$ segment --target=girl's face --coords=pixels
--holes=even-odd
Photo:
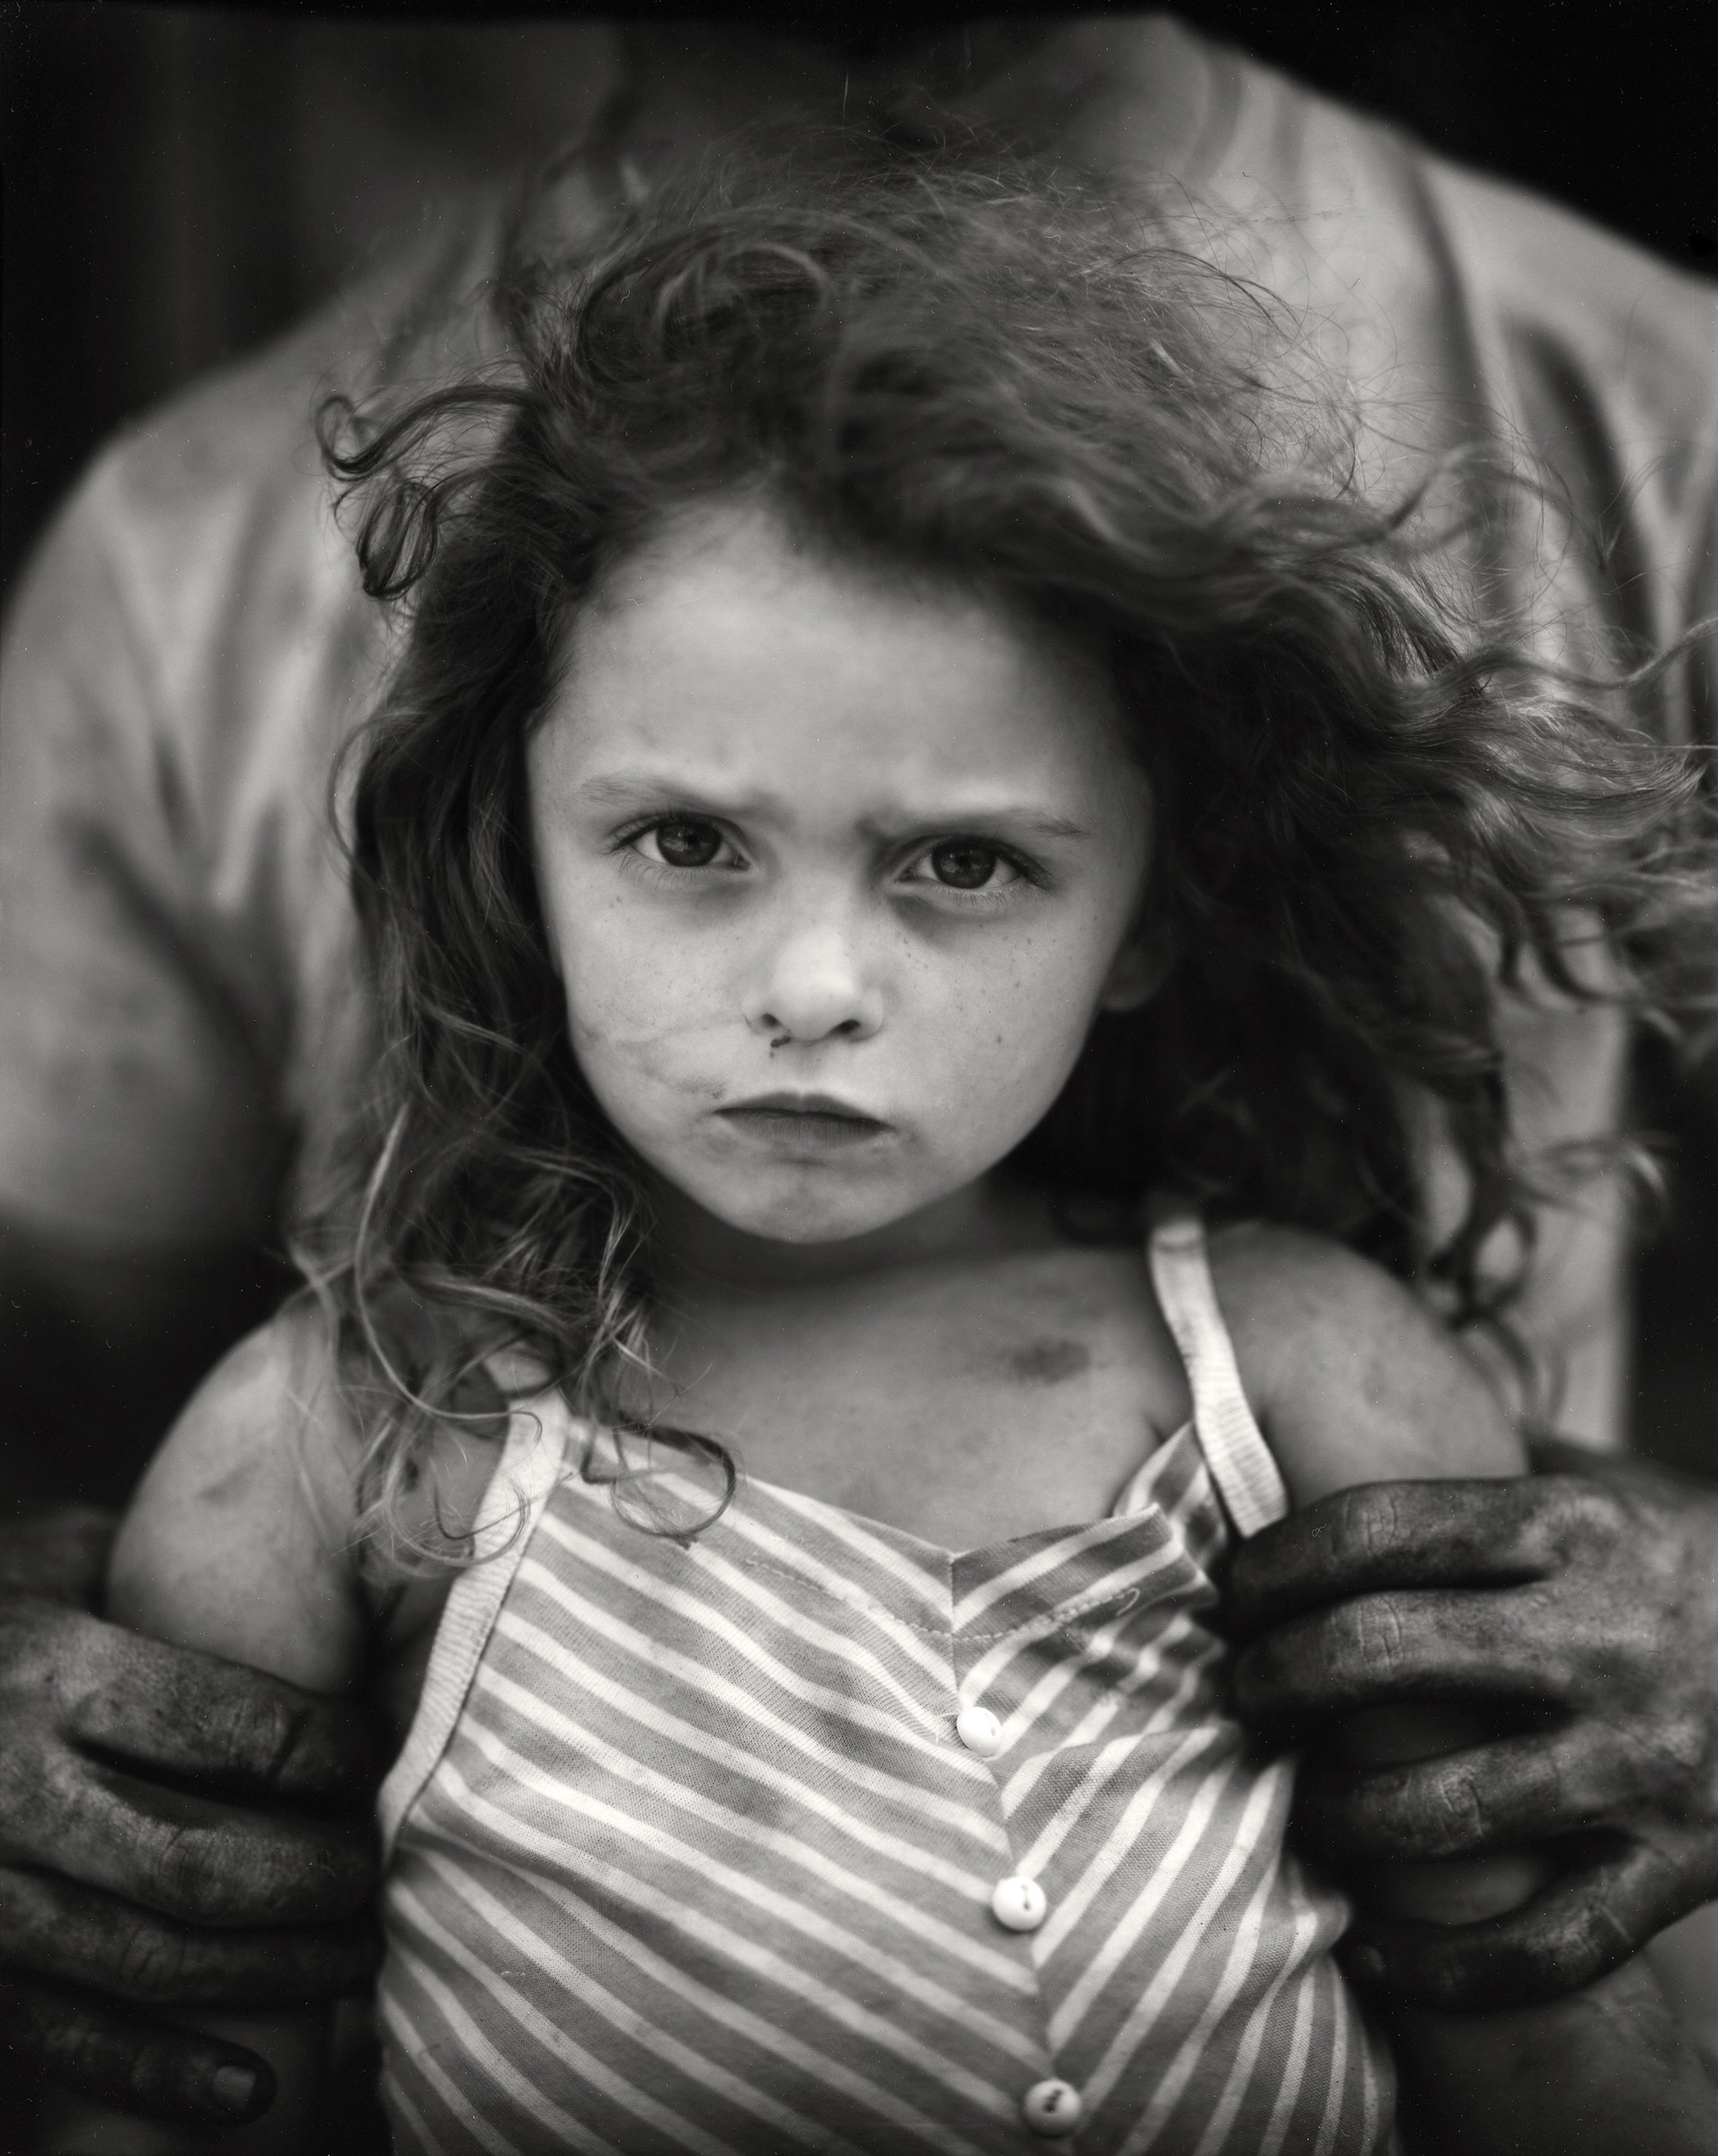
[[[557,694],[528,752],[532,831],[543,905],[579,1065],[614,1127],[665,1182],[726,1227],[786,1244],[839,1242],[904,1222],[975,1184],[1037,1124],[1060,1091],[1100,1008],[1142,1002],[1151,984],[1138,920],[1149,844],[1147,787],[1121,750],[1120,719],[1099,671],[995,605],[945,588],[887,579],[800,548],[766,509],[739,504],[698,510],[612,574],[577,618]]]

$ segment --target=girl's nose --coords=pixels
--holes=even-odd
[[[877,1031],[881,1021],[881,1001],[850,936],[840,924],[827,923],[803,927],[775,947],[743,1001],[748,1028],[779,1044],[788,1041],[809,1045],[834,1038],[859,1040]]]

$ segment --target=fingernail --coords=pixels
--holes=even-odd
[[[229,2064],[219,2067],[212,2076],[211,2090],[215,2099],[223,2109],[236,2116],[243,2115],[251,2107],[257,2091],[257,2077],[253,2071]]]
[[[1386,1974],[1386,1963],[1383,1955],[1376,1947],[1362,1944],[1351,1947],[1344,1957],[1345,1965],[1351,1978],[1361,1984],[1377,1984],[1382,1981]]]

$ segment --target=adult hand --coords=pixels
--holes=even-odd
[[[1463,1752],[1384,1770],[1345,1766],[1315,1748],[1302,1774],[1297,1823],[1304,1838],[1339,1869],[1372,1862],[1464,1856],[1528,1843],[1551,1843],[1558,1876],[1515,1914],[1456,1928],[1386,1922],[1361,1913],[1349,1948],[1352,1971],[1422,2004],[1478,2010],[1536,2001],[1580,1988],[1623,1961],[1664,1926],[1718,1894],[1718,1489],[1646,1464],[1554,1443],[1534,1448],[1538,1474],[1521,1480],[1373,1485],[1339,1494],[1264,1532],[1236,1554],[1231,1599],[1244,1648],[1235,1670],[1240,1712],[1272,1738],[1315,1739],[1322,1723],[1377,1704],[1459,1699],[1496,1710],[1506,1735]]]
[[[76,1605],[98,1577],[111,1525],[85,1513],[0,1533],[0,2037],[26,2072],[129,2109],[179,2121],[227,2122],[258,2116],[273,2099],[269,2069],[251,2053],[154,2020],[150,2010],[302,2004],[362,1987],[376,1958],[368,1908],[377,1873],[367,1805],[373,1778],[368,1745],[354,1710],[213,1657],[184,1652],[102,1622]]]

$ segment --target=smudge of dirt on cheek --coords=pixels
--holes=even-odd
[[[1091,1365],[1090,1351],[1076,1341],[1067,1339],[1046,1339],[1032,1342],[1007,1356],[1007,1365],[1013,1376],[1022,1383],[1050,1385],[1061,1383],[1085,1374]]]
[[[688,1047],[696,1040],[696,1033],[678,1031],[661,1033],[633,1030],[570,1012],[570,1031],[575,1056],[588,1072],[593,1060],[624,1065],[641,1079],[671,1091],[711,1102],[720,1100],[730,1089],[721,1079],[705,1077],[695,1069],[686,1068]]]

